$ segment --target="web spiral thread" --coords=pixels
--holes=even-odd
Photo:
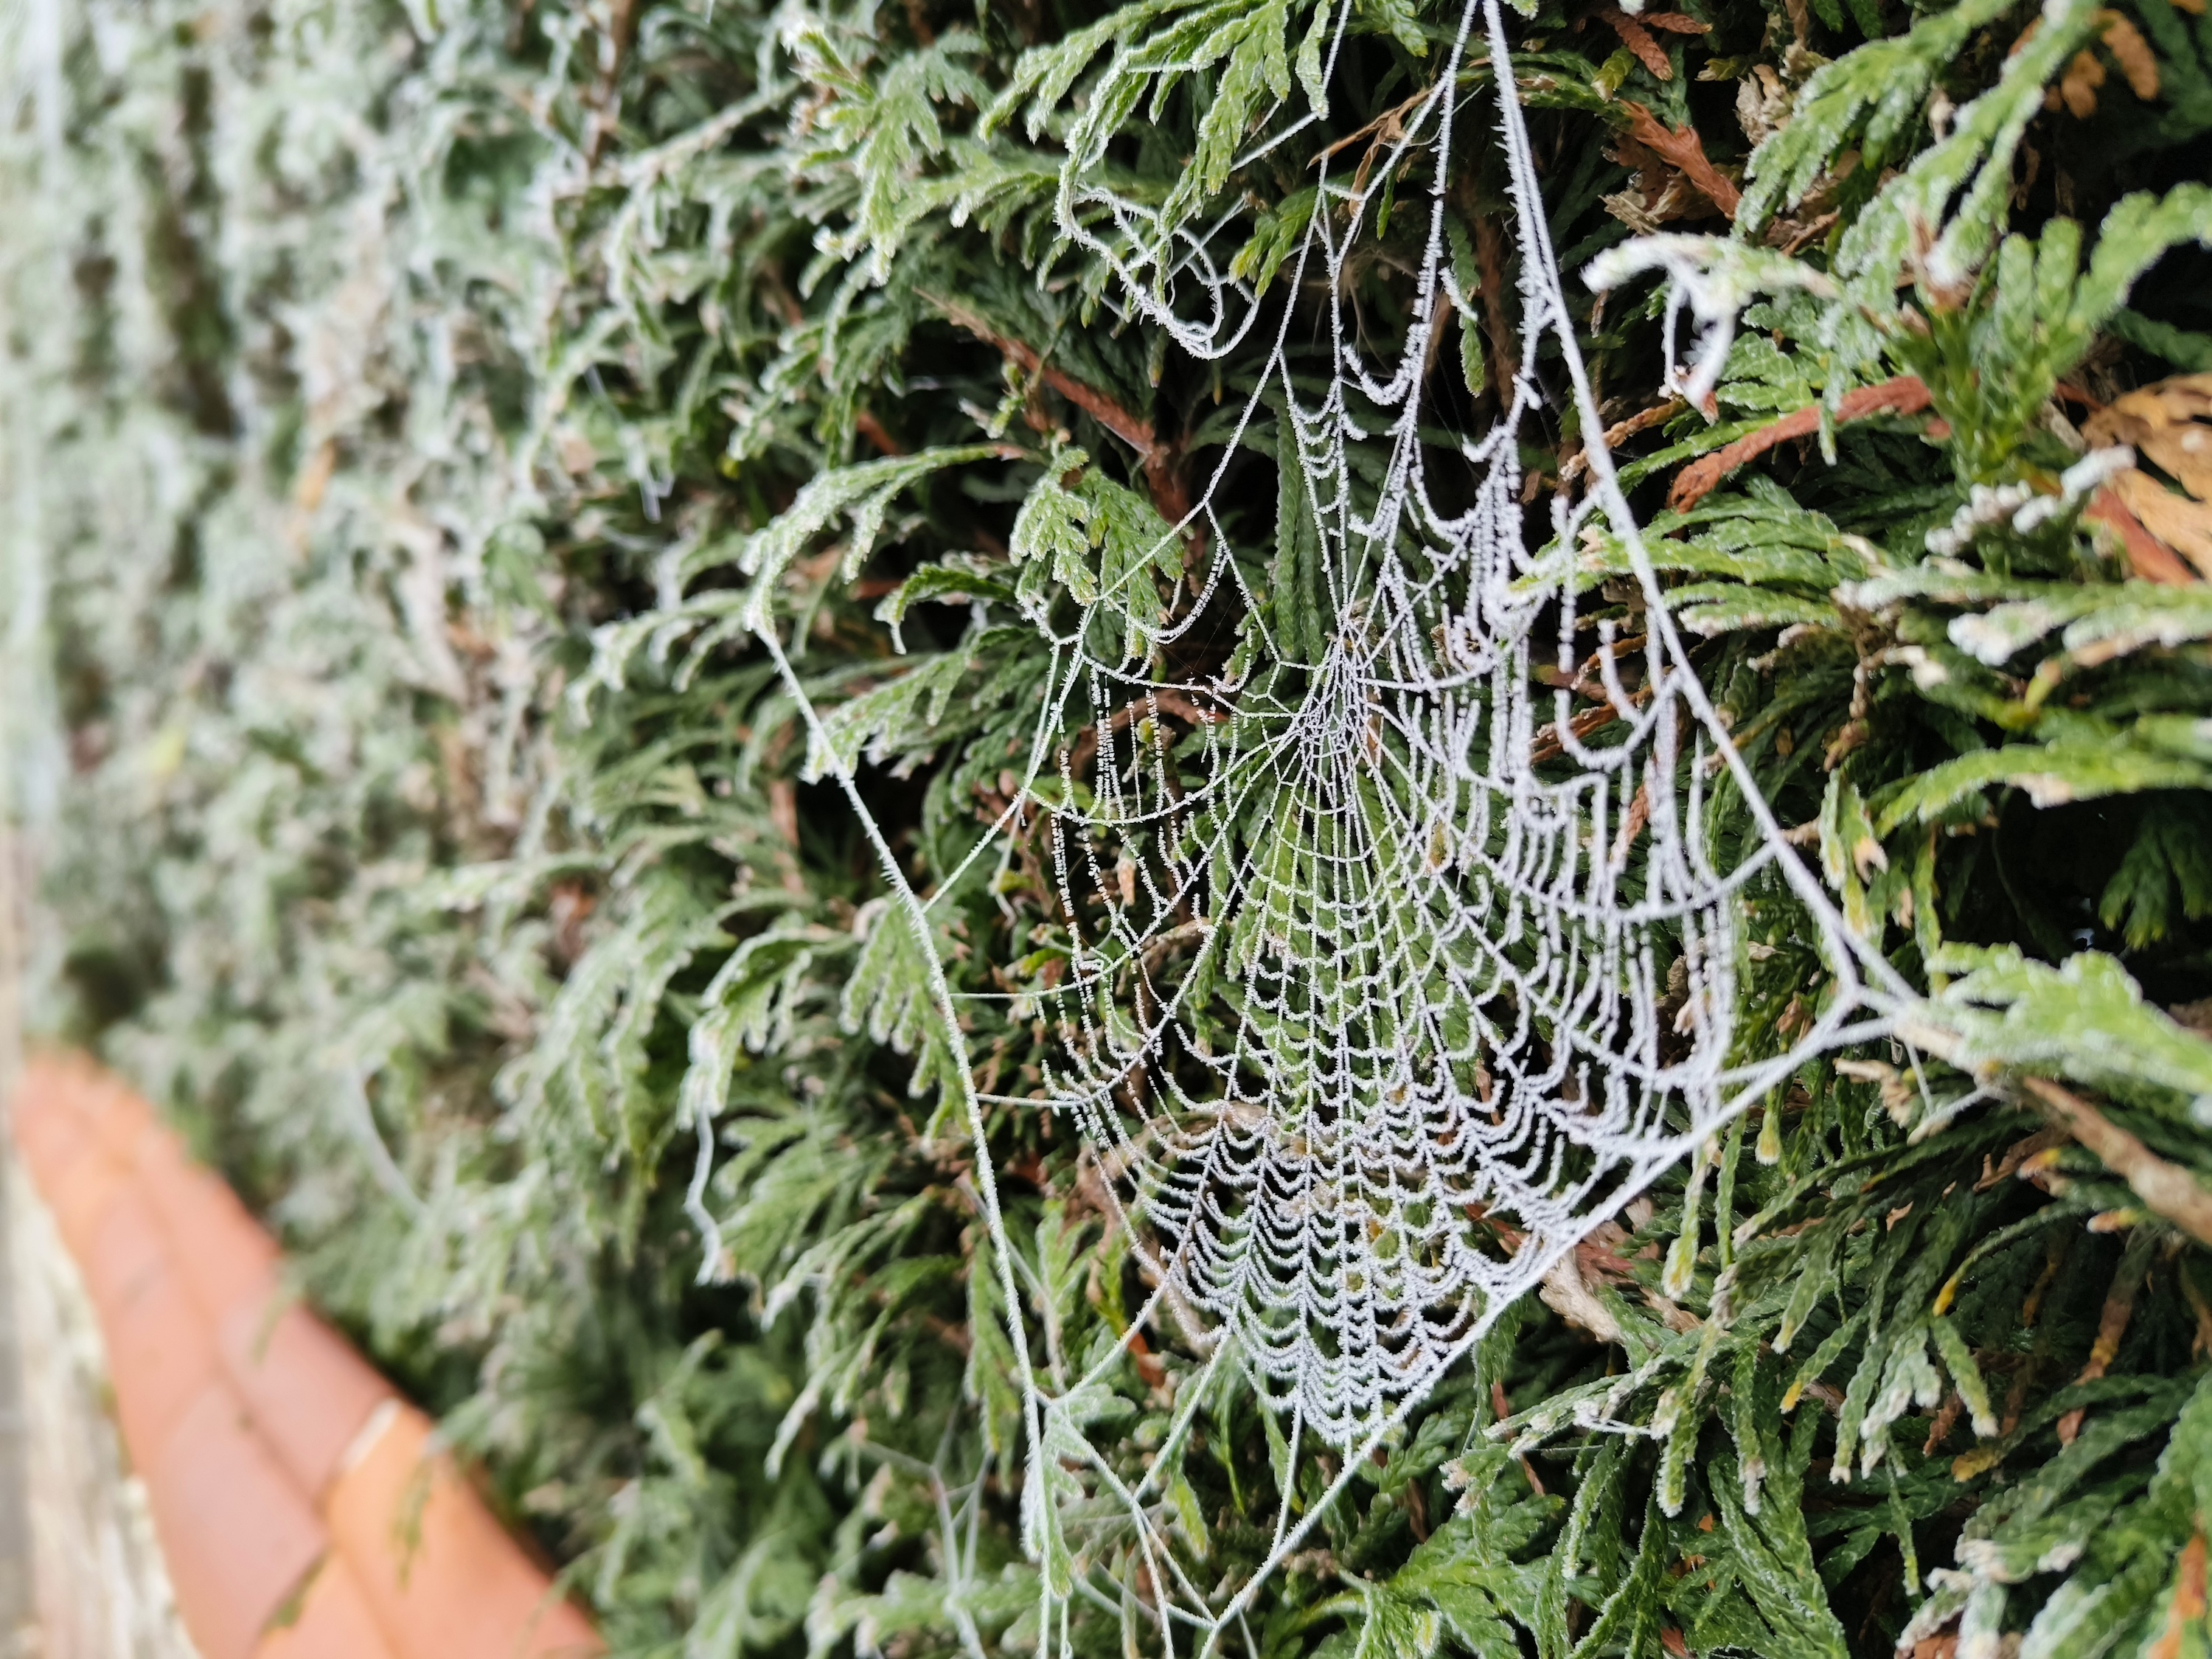
[[[1278,331],[1242,428],[1274,417],[1283,501],[1273,593],[1249,586],[1215,501],[1238,443],[1157,551],[1171,568],[1200,548],[1196,595],[1154,617],[1153,560],[1133,562],[1055,642],[1056,672],[1006,835],[1042,825],[1070,938],[1066,975],[1036,1010],[1060,1037],[1045,1107],[1074,1119],[1158,1287],[1139,1320],[1172,1315],[1210,1356],[1178,1395],[1176,1435],[1186,1433],[1218,1368],[1238,1367],[1283,1419],[1293,1462],[1319,1443],[1346,1455],[1334,1492],[1516,1298],[1626,1201],[1820,1049],[1876,1034],[1897,988],[1856,943],[1784,840],[1696,676],[1607,456],[1547,227],[1527,128],[1508,73],[1466,99],[1470,67],[1510,65],[1499,0],[1468,0],[1453,48],[1382,155],[1346,181],[1320,162],[1319,207],[1284,270],[1292,289],[1328,293],[1328,381],[1292,346],[1299,306],[1264,303],[1197,234],[1069,166],[1058,204],[1064,234],[1115,270],[1119,298],[1200,361],[1220,359],[1270,325]],[[1202,1585],[1172,1543],[1161,1492],[1110,1468],[1085,1430],[1114,1355],[1084,1377],[1024,1376],[1031,1431],[1027,1543],[1045,1567],[1044,1637],[1061,1645],[1071,1598],[1121,1605],[1109,1563],[1139,1559],[1158,1594],[1154,1621],[1168,1651],[1213,1649],[1327,1504],[1279,1510],[1266,1568],[1243,1584]],[[1477,302],[1453,287],[1445,221],[1455,139],[1488,101],[1507,161],[1521,276],[1518,368],[1495,426],[1443,455],[1426,392],[1437,332]],[[1818,1019],[1785,1052],[1740,1054],[1735,1028],[1737,908],[1762,873],[1784,880],[1818,929],[1836,985]],[[1428,232],[1404,337],[1371,356],[1343,296],[1388,176],[1412,166],[1427,179]],[[1527,547],[1518,436],[1543,399],[1534,366],[1547,356],[1563,370],[1587,442],[1587,493],[1556,504],[1551,555]],[[1578,622],[1575,549],[1597,519],[1630,550],[1641,627]],[[1221,583],[1236,583],[1261,645],[1231,671],[1176,674],[1177,645],[1210,614]],[[1724,780],[1738,791],[1757,832],[1723,865],[1708,821]],[[1018,1357],[1030,1352],[988,1169],[981,1172]],[[1251,155],[1291,142],[1321,118],[1284,107]],[[886,871],[926,951],[927,915],[878,836]],[[939,973],[933,994],[965,1077],[956,997]],[[1340,14],[1320,78],[1332,70],[1348,18]],[[979,1145],[986,1098],[964,1084]]]

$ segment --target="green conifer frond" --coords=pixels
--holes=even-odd
[[[294,1246],[306,1284],[441,1419],[628,1654],[1164,1652],[1163,1577],[1112,1481],[1222,1606],[1256,1581],[1278,1505],[1313,1528],[1241,1615],[1258,1655],[1548,1656],[2179,1654],[2202,1644],[2212,1409],[2203,1378],[2212,1084],[2212,618],[2183,375],[2207,369],[2212,23],[2169,1],[1525,9],[1442,81],[1462,13],[1420,0],[764,7],[746,0],[286,7],[68,0],[6,40],[5,185],[6,799],[45,864],[35,1020],[98,1045],[172,1109]],[[1653,626],[1626,526],[1589,507],[1590,454],[1557,337],[1520,325],[1528,283],[1492,97],[1519,94],[1551,236],[1571,271],[1565,306],[1687,664],[1742,764],[1684,767],[1705,809],[1693,857],[1744,876],[1731,895],[1732,1065],[1786,1051],[1838,994],[1803,896],[1757,860],[1753,787],[1867,952],[1907,986],[1890,1037],[1805,1060],[1556,1267],[1358,1467],[1288,1433],[1259,1368],[1147,1276],[1159,1243],[1049,1097],[1079,933],[1203,840],[1139,829],[1064,884],[1047,807],[1095,805],[1112,718],[1071,662],[1218,690],[1256,722],[1287,720],[1372,594],[1328,589],[1327,550],[1386,495],[1391,459],[1363,391],[1313,417],[1346,344],[1395,351],[1436,270],[1419,448],[1448,460],[1523,389],[1540,404],[1517,432],[1528,595],[1572,592],[1579,649],[1535,665],[1535,708],[1605,714],[1596,651]],[[1186,998],[1216,1055],[1299,1034],[1252,1000],[1249,969],[1328,853],[1191,695],[1146,713],[1146,764],[1265,851],[1252,903],[1084,963]],[[2174,446],[2123,464],[2081,441],[2100,411],[2155,391]],[[1179,278],[1203,259],[1262,307],[1250,334],[1207,337]],[[833,781],[848,779],[924,908],[925,952]],[[1022,1374],[1056,1379],[1032,1465]],[[1431,179],[1428,100],[1458,120],[1449,165]],[[1668,277],[1701,335],[1668,362]],[[1127,1004],[1097,1052],[1146,1054]],[[957,1000],[962,1065],[934,1001],[933,965]]]

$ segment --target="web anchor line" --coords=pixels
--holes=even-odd
[[[1142,1565],[1158,1640],[1207,1656],[1226,1638],[1325,1510],[1507,1310],[1591,1231],[1820,1051],[1880,1036],[1910,989],[1850,931],[1782,832],[1697,674],[1620,484],[1571,321],[1497,0],[1470,0],[1435,85],[1399,112],[1395,138],[1344,185],[1320,157],[1317,206],[1293,256],[1265,373],[1196,502],[1161,546],[1201,528],[1209,553],[1194,594],[1137,637],[1137,568],[1060,633],[1038,608],[1055,667],[1018,796],[970,855],[1041,818],[1070,953],[1064,980],[1034,998],[1059,1036],[1042,1104],[1073,1119],[1155,1286],[1129,1331],[1174,1315],[1201,1355],[1177,1390],[1171,1447],[1214,1389],[1237,1380],[1282,1418],[1293,1462],[1316,1442],[1344,1457],[1335,1478],[1297,1515],[1280,1498],[1265,1563],[1242,1584],[1206,1587],[1172,1540],[1153,1473],[1127,1480],[1085,1435],[1075,1402],[1109,1382],[1121,1351],[1066,1382],[1031,1367],[1012,1249],[987,1169],[979,1182],[1028,1408],[1024,1543],[1043,1565],[1039,1642],[1065,1650],[1073,1601],[1122,1607],[1114,1562]],[[1498,424],[1440,459],[1425,393],[1433,337],[1455,310],[1445,226],[1462,68],[1486,51],[1521,266],[1519,353]],[[1112,268],[1120,300],[1200,361],[1219,360],[1264,327],[1261,301],[1158,205],[1121,198],[1070,162],[1058,204],[1066,237]],[[1833,984],[1823,1011],[1783,1052],[1735,1054],[1739,911],[1761,882],[1779,882],[1809,921]],[[1396,355],[1371,355],[1346,313],[1347,273],[1386,178],[1425,166],[1428,228],[1409,327]],[[1587,446],[1587,493],[1554,505],[1553,554],[1526,547],[1516,433],[1540,405],[1540,346],[1564,369]],[[1254,591],[1230,552],[1213,500],[1247,432],[1272,422],[1280,463],[1278,594]],[[1160,667],[1228,581],[1259,638],[1239,678],[1176,678]],[[1577,547],[1599,521],[1626,549],[1641,603],[1640,635],[1578,618]],[[1332,361],[1319,393],[1291,343],[1297,295],[1325,290]],[[1749,852],[1722,868],[1707,841],[1723,779],[1756,833]],[[876,836],[908,926],[936,965],[926,911]],[[955,1056],[966,1048],[940,963],[932,994]],[[1287,109],[1255,156],[1317,118]],[[984,1099],[963,1073],[970,1129],[981,1145]],[[1096,745],[1078,762],[1057,734],[1089,726]],[[1344,40],[1345,8],[1321,70],[1324,85]],[[1082,1494],[1065,1516],[1050,1492]]]

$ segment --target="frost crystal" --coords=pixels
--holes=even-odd
[[[1061,1037],[1047,1106],[1074,1117],[1157,1285],[1147,1310],[1201,1334],[1207,1366],[1177,1395],[1180,1437],[1224,1368],[1238,1367],[1283,1418],[1288,1470],[1318,1441],[1345,1454],[1339,1486],[1505,1309],[1595,1225],[1817,1049],[1876,1027],[1856,945],[1779,832],[1698,679],[1618,487],[1573,336],[1517,103],[1497,102],[1523,271],[1517,369],[1491,433],[1443,445],[1424,395],[1437,332],[1480,302],[1454,287],[1444,209],[1465,65],[1510,61],[1497,0],[1473,0],[1431,88],[1347,182],[1324,155],[1315,210],[1279,267],[1296,295],[1328,296],[1335,365],[1325,387],[1292,369],[1291,328],[1311,307],[1268,300],[1228,270],[1186,204],[1123,199],[1074,143],[1059,198],[1064,234],[1115,269],[1121,300],[1206,361],[1273,326],[1268,375],[1188,516],[1115,556],[1142,499],[1078,482],[1085,457],[1038,489],[1016,533],[1018,555],[1106,543],[1103,571],[1066,583],[1082,615],[1055,642],[1059,665],[1006,832],[1042,817],[1067,932],[1066,975],[1036,1010]],[[1029,1543],[1047,1568],[1046,1630],[1115,1536],[1140,1552],[1165,1596],[1161,1626],[1210,1647],[1232,1627],[1259,1581],[1208,1592],[1178,1559],[1152,1480],[1107,1467],[1082,1430],[1120,1353],[1032,1381]],[[1835,984],[1790,1052],[1739,1054],[1732,1026],[1742,890],[1772,868],[1816,922]],[[1429,221],[1410,326],[1380,360],[1342,309],[1345,276],[1395,175]],[[1589,495],[1553,507],[1558,556],[1530,554],[1517,438],[1540,403],[1539,359],[1563,364],[1586,441]],[[1264,589],[1237,564],[1215,496],[1242,441],[1273,411],[1281,481],[1275,568]],[[1572,553],[1601,521],[1634,562],[1633,626],[1577,622],[1586,580]],[[1176,672],[1198,629],[1219,625],[1221,583],[1236,583],[1251,634],[1226,671]],[[1745,799],[1758,834],[1723,864],[1709,842],[1709,804],[1725,777]],[[1258,127],[1271,148],[1312,125],[1347,16],[1339,12],[1325,60],[1299,64],[1310,111]],[[1279,1512],[1270,1570],[1296,1548],[1325,1502]],[[1018,1354],[1028,1353],[1009,1240],[995,1233]],[[932,989],[957,1055],[957,998],[938,975]],[[885,855],[919,937],[922,908]]]

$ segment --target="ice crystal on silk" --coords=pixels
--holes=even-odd
[[[1145,1314],[1173,1318],[1208,1357],[1177,1400],[1180,1437],[1222,1368],[1240,1367],[1281,1419],[1288,1467],[1321,1445],[1364,1458],[1562,1254],[1816,1048],[1875,1030],[1882,1002],[1820,888],[1784,843],[1692,669],[1606,455],[1545,222],[1522,112],[1487,66],[1510,62],[1498,0],[1470,0],[1455,42],[1364,164],[1325,154],[1301,228],[1289,203],[1260,270],[1212,242],[1205,198],[1232,166],[1314,125],[1348,18],[1324,3],[1291,59],[1289,9],[1263,6],[1231,27],[1197,16],[1141,42],[1082,37],[1040,51],[996,115],[1026,98],[1035,131],[1099,54],[1111,53],[1071,128],[1057,206],[1061,232],[1115,273],[1110,298],[1204,361],[1275,331],[1267,370],[1216,471],[1178,524],[1068,450],[1026,501],[1014,535],[1024,616],[1052,639],[1054,667],[1018,797],[972,860],[1042,823],[1069,937],[1065,976],[1035,1003],[1059,1042],[1044,1108],[1074,1119],[1158,1287]],[[1032,1377],[1029,1542],[1045,1565],[1048,1601],[1082,1592],[1087,1533],[1126,1528],[1169,1598],[1164,1626],[1209,1645],[1232,1626],[1259,1581],[1212,1592],[1177,1558],[1150,1484],[1126,1486],[1085,1439],[1088,1404],[1116,1353],[1085,1376]],[[1424,392],[1438,331],[1486,302],[1457,284],[1444,196],[1468,123],[1488,119],[1502,135],[1522,272],[1518,345],[1496,427],[1443,441]],[[1836,989],[1790,1052],[1737,1053],[1733,1028],[1737,912],[1746,884],[1771,869],[1821,928]],[[1221,80],[1184,185],[1163,202],[1125,198],[1106,183],[1101,134],[1160,79],[1212,66]],[[1377,356],[1340,297],[1395,177],[1396,210],[1428,219],[1410,327]],[[1589,443],[1586,494],[1554,504],[1553,554],[1531,552],[1518,437],[1543,402],[1537,363],[1559,364]],[[1237,566],[1214,496],[1247,430],[1278,432],[1277,551],[1264,587]],[[1640,631],[1577,623],[1580,547],[1599,526],[1627,544],[1641,586]],[[1179,643],[1229,609],[1244,616],[1243,641],[1224,670],[1178,674]],[[1323,297],[1334,344],[1327,384],[1291,370],[1291,332],[1312,313],[1281,294]],[[1759,834],[1723,867],[1705,831],[1723,774],[1742,792]],[[939,971],[930,986],[981,1139],[953,994]],[[1297,1547],[1319,1504],[1277,1515],[1270,1569]],[[907,924],[928,949],[925,908],[877,837]],[[1018,1355],[1029,1352],[1003,1230],[997,1249]],[[851,787],[851,760],[808,710],[825,764]]]

